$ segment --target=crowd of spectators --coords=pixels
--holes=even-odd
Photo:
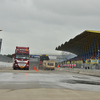
[[[100,55],[98,58],[98,55],[96,55],[96,56],[91,54],[91,56],[86,55],[84,56],[79,55],[75,57],[68,60],[66,60],[71,62],[72,61],[83,61],[83,63],[87,60],[98,60],[99,59]]]

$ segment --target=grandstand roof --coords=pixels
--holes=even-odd
[[[61,46],[56,47],[56,50],[65,51],[71,52],[77,55],[79,55],[83,53],[87,54],[89,50],[89,52],[92,51],[96,51],[94,50],[98,51],[98,47],[100,47],[100,31],[85,30],[85,31],[78,35],[72,39],[71,38],[68,42],[64,42],[66,43],[59,45]],[[98,45],[99,45],[97,48],[97,42],[98,40]],[[86,46],[86,50],[84,50],[85,48]]]

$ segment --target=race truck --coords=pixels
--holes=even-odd
[[[43,69],[43,68],[42,64],[44,60],[49,60],[49,56],[45,54],[41,55],[40,54],[39,63],[39,68],[42,69]]]
[[[13,67],[14,71],[16,69],[24,69],[29,70],[29,47],[20,47],[16,46],[15,53],[13,55]]]

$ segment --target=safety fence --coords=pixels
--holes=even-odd
[[[81,64],[61,64],[57,65],[60,67],[67,68],[73,68],[86,69],[96,69],[100,70],[100,64],[89,64],[83,63]]]

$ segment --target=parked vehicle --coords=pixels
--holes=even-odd
[[[47,69],[54,70],[55,68],[55,61],[48,60],[44,60],[42,66],[44,67],[42,68],[46,70]]]

